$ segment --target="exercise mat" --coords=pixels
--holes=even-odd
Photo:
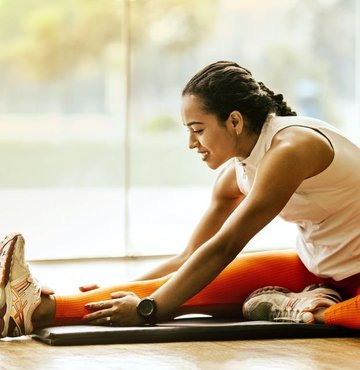
[[[292,338],[350,337],[360,337],[360,331],[336,326],[296,324],[292,323],[278,323],[262,321],[246,321],[223,320],[208,318],[199,318],[195,319],[180,319],[149,326],[118,327],[110,326],[95,326],[85,325],[50,327],[38,330],[32,335],[34,339],[41,341],[47,344],[56,346],[67,345],[76,345],[128,343],[146,343],[167,342],[200,341],[240,340],[259,339]]]

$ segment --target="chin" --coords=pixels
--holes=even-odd
[[[220,167],[229,161],[232,157],[231,157],[229,158],[228,158],[224,160],[215,162],[216,161],[206,161],[207,166],[211,169],[214,170],[218,169]]]
[[[222,163],[212,163],[206,162],[207,165],[210,169],[215,170],[220,167]]]

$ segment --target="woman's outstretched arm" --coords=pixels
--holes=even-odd
[[[139,277],[137,280],[145,280],[154,279],[165,276],[178,270],[191,256],[197,249],[215,235],[220,229],[225,221],[244,198],[237,185],[236,179],[235,166],[231,162],[219,175],[215,183],[209,207],[194,230],[185,249],[175,256],[170,258],[152,270]]]
[[[168,259],[156,267],[133,280],[134,281],[150,280],[160,278],[168,275],[178,270],[189,258],[197,249],[217,233],[225,221],[233,211],[240,203],[244,199],[244,195],[239,190],[237,183],[234,163],[231,163],[220,173],[214,185],[210,205],[194,230],[185,249],[175,256]],[[84,292],[99,288],[98,284],[90,284],[79,287],[80,291]]]
[[[229,217],[219,231],[198,249],[168,282],[155,291],[152,296],[158,304],[158,314],[160,319],[169,317],[174,310],[205,287],[233,260],[249,241],[281,211],[304,179],[314,176],[328,167],[333,159],[333,150],[327,141],[320,134],[301,128],[292,128],[281,132],[275,136],[271,147],[262,160],[258,167],[253,186],[250,192]]]
[[[158,306],[158,312],[157,319],[161,321],[172,317],[183,303],[196,294],[212,281],[237,255],[252,237],[274,218],[282,209],[303,180],[321,172],[331,163],[333,156],[332,148],[323,139],[294,128],[289,134],[284,129],[278,137],[274,138],[272,146],[259,164],[253,186],[249,194],[240,203],[223,224],[218,232],[198,248],[192,254],[177,272],[173,274],[167,282],[151,294]],[[117,325],[136,325],[142,323],[142,319],[137,315],[136,307],[140,300],[136,295],[123,292],[118,292],[115,296],[119,299],[88,304],[87,307],[91,313],[87,316],[87,320],[97,322],[110,315]]]

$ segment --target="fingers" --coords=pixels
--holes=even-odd
[[[83,320],[95,325],[100,325],[109,324],[110,318],[112,316],[113,312],[112,307],[114,302],[110,301],[102,301],[100,302],[90,303],[85,305],[85,308],[90,311],[90,313],[86,315],[83,316]]]
[[[41,294],[43,295],[50,296],[48,295],[53,295],[55,293],[53,289],[48,287],[44,285],[42,285],[41,288]]]
[[[106,325],[112,324],[111,316],[113,312],[109,309],[107,310],[103,310],[94,312],[84,316],[83,319],[84,320],[88,322],[88,324],[95,325]]]
[[[100,316],[99,310],[97,313],[87,315],[82,319],[87,321],[87,324],[96,325],[113,325],[113,321],[111,320],[111,316],[110,316],[106,313],[104,311],[100,314],[103,316]]]
[[[88,285],[80,286],[79,289],[81,292],[85,292],[90,291],[96,289],[100,288],[99,287],[97,284],[92,284]]]
[[[112,296],[111,300],[87,303],[84,307],[90,312],[82,317],[87,324],[100,325],[108,325],[125,326],[141,324],[143,323],[142,319],[138,316],[136,308],[140,299],[134,293],[124,292],[115,292]],[[115,300],[114,296],[119,297]]]
[[[105,326],[103,325],[113,326],[114,324],[111,319],[111,317],[107,316],[109,317],[105,317],[89,321],[89,324],[94,325],[100,325]]]
[[[113,305],[113,301],[109,300],[111,301],[105,301],[93,302],[85,304],[85,308],[90,311],[95,311],[104,310],[112,307]]]
[[[114,299],[117,298],[121,298],[131,295],[136,295],[132,292],[120,291],[116,292],[111,293],[111,297]]]

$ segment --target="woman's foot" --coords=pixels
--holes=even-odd
[[[280,287],[272,286],[259,289],[252,293],[245,301],[243,307],[243,311],[244,317],[248,320],[259,320],[283,322],[306,323],[311,324],[317,322],[321,322],[321,318],[326,308],[342,301],[341,296],[335,291],[324,285],[311,285],[299,293],[294,293],[284,288]]]
[[[1,279],[0,284],[0,338],[8,336],[12,337],[29,334],[33,333],[32,315],[40,303],[41,299],[41,288],[38,282],[32,276],[24,256],[24,240],[21,234],[10,234],[0,245],[0,275]]]

